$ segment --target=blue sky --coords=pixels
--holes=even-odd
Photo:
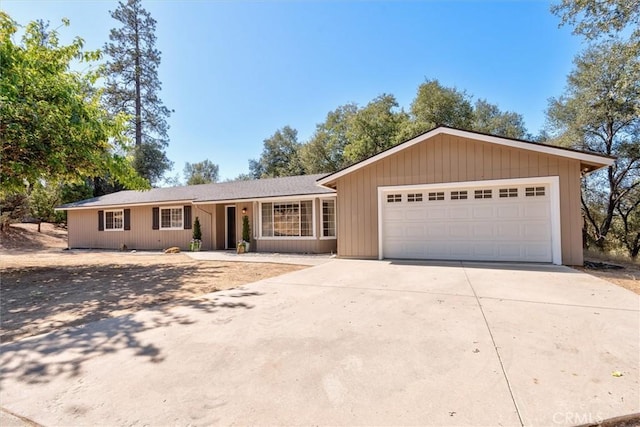
[[[571,35],[569,27],[558,28],[558,19],[548,11],[550,3],[543,1],[254,1],[143,1],[143,5],[157,21],[157,47],[163,52],[159,75],[163,85],[161,96],[166,106],[176,111],[170,118],[170,145],[166,153],[175,164],[171,176],[182,173],[185,162],[198,162],[206,158],[220,165],[221,179],[232,178],[248,170],[248,159],[259,157],[264,139],[286,124],[298,129],[300,142],[307,140],[329,111],[350,101],[363,105],[382,93],[394,94],[401,106],[407,109],[424,79],[438,79],[443,84],[465,90],[475,98],[482,98],[523,115],[529,131],[534,134],[544,127],[544,112],[549,98],[561,94],[575,54],[581,49],[580,38]],[[60,30],[63,41],[78,35],[85,40],[87,49],[101,49],[115,23],[107,11],[117,8],[117,1],[55,1],[3,0],[1,8],[20,24],[36,19],[48,19],[55,28],[63,17],[70,18],[71,26]]]

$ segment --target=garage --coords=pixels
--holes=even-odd
[[[345,258],[384,259],[420,259],[527,262],[579,265],[583,263],[581,195],[581,179],[595,171],[615,164],[615,159],[593,153],[441,126],[317,180],[318,184],[336,191],[337,256]]]
[[[410,259],[493,261],[536,262],[549,263],[554,262],[554,245],[559,248],[559,233],[554,232],[559,214],[559,204],[552,202],[557,193],[556,184],[552,178],[488,181],[450,184],[399,186],[380,188],[381,231],[381,253],[383,258]]]

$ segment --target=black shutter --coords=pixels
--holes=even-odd
[[[184,229],[191,229],[192,227],[192,223],[191,206],[185,204],[183,214],[184,216],[183,221]]]
[[[154,207],[153,209],[152,207],[152,229],[155,230],[159,230],[160,226],[159,209],[158,207]]]
[[[100,210],[99,212],[98,210],[98,230],[100,231],[104,231],[104,211]]]
[[[130,222],[130,209],[124,209],[124,230],[129,230],[131,229]]]

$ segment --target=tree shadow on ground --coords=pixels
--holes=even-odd
[[[142,341],[138,336],[144,331],[176,325],[188,325],[196,322],[191,317],[176,310],[174,306],[164,305],[146,311],[142,317],[136,314],[129,314],[115,318],[105,319],[75,328],[66,328],[43,335],[3,345],[0,357],[0,379],[16,381],[31,384],[42,384],[47,383],[61,376],[76,377],[82,374],[82,367],[86,362],[100,356],[128,350],[133,357],[145,358],[149,363],[162,363],[165,357],[161,348],[156,344]],[[183,301],[180,305],[195,310],[213,313],[226,309],[250,309],[254,306],[244,301],[226,301],[210,297],[199,300]],[[262,295],[257,291],[235,290],[227,297],[242,298]]]
[[[76,326],[101,319],[130,313],[143,308],[194,297],[224,288],[223,278],[225,265],[205,264],[167,264],[148,265],[120,265],[116,264],[62,267],[32,267],[3,271],[0,301],[1,335],[3,342],[23,337],[57,330],[61,327]]]

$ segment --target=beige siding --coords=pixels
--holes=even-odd
[[[314,239],[310,240],[257,240],[257,250],[260,252],[295,253],[335,253],[336,249],[336,240],[325,240]]]
[[[377,186],[428,184],[450,182],[521,178],[541,176],[559,176],[560,192],[562,259],[564,264],[578,265],[583,263],[582,249],[580,201],[580,164],[578,160],[568,159],[454,136],[441,134],[378,161],[339,178],[336,182],[338,214],[338,255],[342,257],[378,258]]]
[[[131,230],[125,231],[98,231],[98,209],[82,210],[72,210],[68,211],[69,248],[119,249],[123,243],[130,249],[149,250],[160,250],[168,247],[177,246],[183,249],[187,249],[192,238],[192,229],[180,230],[152,230],[152,206],[131,207]],[[197,215],[200,219],[203,235],[203,249],[211,249],[211,218],[199,209],[192,207],[192,222]],[[175,204],[158,206],[175,206]]]
[[[176,245],[184,250],[188,249],[193,230],[152,230],[152,206],[131,207],[131,231],[98,231],[98,209],[84,210],[72,210],[68,211],[69,237],[69,248],[119,249],[123,243],[130,249],[147,250],[159,250]],[[256,240],[252,238],[252,250],[288,253],[336,253],[336,239],[319,239],[322,221],[320,199],[314,199],[316,238],[305,240]],[[225,207],[229,204],[192,205],[192,221],[198,216],[202,229],[202,250],[218,250],[225,249]],[[255,230],[254,202],[249,201],[233,204],[236,208],[236,237],[238,241],[242,236],[242,209],[246,207],[246,214],[249,218],[252,237]],[[159,205],[163,206],[176,206],[174,205]]]

